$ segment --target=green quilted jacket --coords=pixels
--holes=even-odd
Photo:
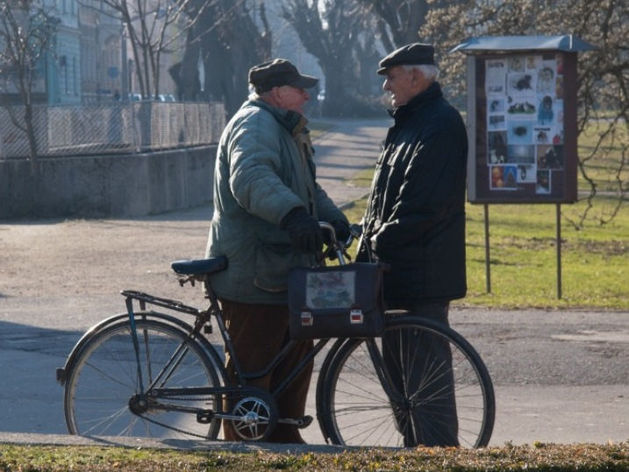
[[[280,221],[293,208],[303,206],[317,219],[329,222],[346,218],[315,180],[315,169],[305,117],[297,113],[276,108],[261,101],[246,101],[230,121],[223,132],[218,146],[213,189],[214,208],[206,253],[207,257],[225,255],[228,259],[228,269],[212,276],[211,285],[220,298],[244,303],[277,304],[287,303],[287,281],[289,268],[299,266],[311,266],[314,262],[311,257],[292,248],[288,233],[279,227]]]

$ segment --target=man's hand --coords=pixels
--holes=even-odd
[[[323,245],[323,241],[320,227],[318,221],[309,214],[304,207],[296,207],[287,214],[282,220],[279,227],[288,231],[291,242],[295,248],[305,253],[315,253],[321,251]]]
[[[330,222],[335,231],[336,237],[337,240],[344,243],[349,239],[350,235],[350,226],[346,221],[342,220],[335,220]]]

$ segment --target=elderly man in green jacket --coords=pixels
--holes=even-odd
[[[288,339],[287,277],[289,269],[299,266],[311,266],[322,247],[322,236],[318,220],[332,223],[341,239],[349,237],[349,226],[346,218],[316,182],[312,147],[302,108],[309,99],[308,89],[317,84],[318,79],[300,73],[292,63],[282,59],[276,59],[249,69],[249,81],[255,91],[228,123],[220,139],[214,178],[214,209],[206,256],[226,255],[228,259],[228,269],[212,276],[211,284],[220,299],[228,330],[233,341],[240,365],[245,372],[260,371],[282,349]],[[280,418],[295,419],[303,417],[312,368],[310,364],[277,399]],[[293,350],[271,373],[253,384],[271,391],[299,361],[312,346],[311,340],[296,344]],[[298,443],[303,441],[296,426],[280,422],[270,437],[269,441]],[[230,423],[225,421],[224,432],[226,440],[241,439]],[[234,379],[233,361],[227,354],[226,365],[229,375]]]

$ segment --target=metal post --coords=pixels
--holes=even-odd
[[[124,23],[121,26],[121,33],[120,37],[121,45],[121,101],[126,103],[129,99],[129,95],[130,89],[128,70],[127,53],[127,45],[125,27]]]
[[[484,204],[484,213],[485,235],[485,251],[486,273],[486,287],[487,293],[491,293],[491,288],[490,265],[490,257],[489,234],[489,223],[488,204]]]
[[[556,206],[556,236],[557,258],[557,294],[558,300],[562,298],[562,277],[561,270],[561,214],[560,205],[559,202]]]

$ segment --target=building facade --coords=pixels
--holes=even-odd
[[[58,21],[55,37],[52,41],[50,49],[45,60],[47,103],[51,105],[66,104],[77,104],[81,102],[81,72],[80,49],[80,35],[78,25],[78,16],[79,6],[77,0],[48,0],[44,5],[50,15],[55,17]]]
[[[83,103],[89,104],[106,102],[120,99],[127,79],[123,73],[123,65],[122,36],[123,32],[120,20],[116,18],[116,12],[99,0],[81,0],[78,18],[78,27],[80,35],[79,48],[80,53],[82,98]]]

